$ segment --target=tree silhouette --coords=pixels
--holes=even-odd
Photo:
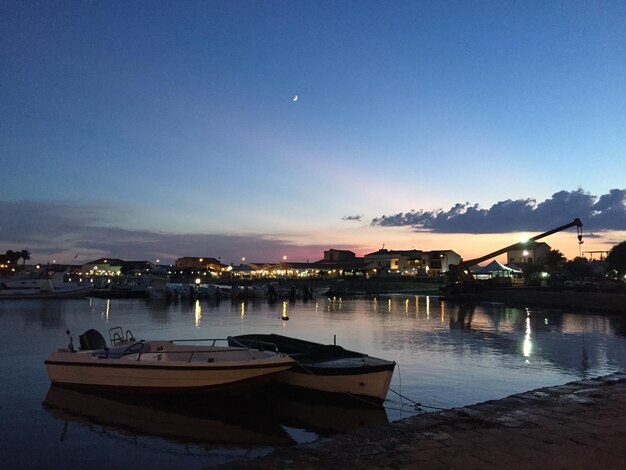
[[[29,251],[24,249],[20,253],[20,255],[23,261],[23,266],[24,266],[26,261],[31,259],[30,253]]]
[[[12,250],[7,250],[5,254],[5,257],[8,262],[12,264],[17,264],[17,263],[21,257],[21,253],[20,252],[16,252]]]
[[[589,277],[593,276],[593,268],[591,264],[587,259],[580,257],[575,257],[573,261],[568,261],[565,265],[565,269],[570,275],[573,279],[580,278]]]
[[[623,241],[612,248],[608,255],[606,259],[608,266],[609,270],[616,270],[620,274],[626,274],[626,241]]]
[[[565,262],[566,259],[562,252],[558,250],[550,250],[546,255],[545,259],[545,263],[549,271],[555,271],[561,268]]]

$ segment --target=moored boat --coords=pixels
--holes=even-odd
[[[128,330],[123,337],[121,328],[115,328],[109,331],[111,347],[107,345],[101,334],[95,330],[89,330],[80,337],[81,349],[75,352],[71,340],[67,348],[51,354],[44,362],[51,382],[56,385],[105,391],[154,394],[174,394],[201,393],[243,387],[267,382],[273,375],[291,368],[295,361],[282,353],[242,347],[218,346],[218,340],[193,340],[193,342],[204,342],[209,345],[183,344],[178,341],[152,341],[136,340]]]
[[[16,300],[39,299],[55,299],[82,298],[87,297],[93,289],[89,286],[88,287],[71,285],[67,286],[54,286],[50,285],[45,287],[7,288],[0,286],[0,300]]]
[[[44,299],[63,298],[78,298],[85,297],[92,291],[92,286],[83,286],[70,282],[63,282],[64,273],[57,273],[50,277],[34,277],[0,280],[0,300]]]
[[[248,334],[229,337],[229,345],[234,346],[268,349],[288,355],[297,362],[292,368],[274,376],[275,380],[280,383],[318,392],[356,396],[374,402],[382,402],[386,398],[396,362],[368,356],[367,354],[347,350],[340,346],[322,344],[275,334]]]

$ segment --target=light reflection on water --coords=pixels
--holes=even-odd
[[[102,458],[110,465],[150,464],[158,467],[179,466],[198,468],[239,455],[256,455],[267,451],[267,446],[298,442],[368,424],[379,424],[414,414],[409,402],[390,392],[386,410],[368,412],[276,397],[264,398],[261,404],[250,398],[237,401],[234,407],[208,401],[207,406],[183,411],[154,405],[148,410],[134,403],[116,404],[50,390],[43,362],[48,353],[66,345],[65,330],[70,329],[74,337],[92,327],[107,335],[108,329],[117,326],[132,330],[136,337],[150,339],[217,338],[238,334],[271,332],[327,343],[334,342],[348,348],[398,362],[392,383],[393,390],[425,405],[435,407],[461,406],[532,389],[626,369],[626,322],[620,317],[572,314],[549,310],[512,308],[492,303],[475,306],[443,302],[434,297],[410,296],[389,296],[370,299],[317,298],[308,303],[224,302],[197,301],[166,304],[139,300],[0,301],[1,340],[4,347],[0,372],[3,378],[0,413],[4,426],[0,428],[0,451],[14,467],[57,466]],[[148,428],[146,423],[168,421],[186,426],[223,428],[222,440],[212,441],[208,436],[173,436],[174,425],[160,425],[171,433]],[[53,402],[53,408],[40,406],[43,399]],[[83,407],[68,413],[68,406]],[[235,434],[248,441],[238,443]],[[95,400],[99,405],[88,411]]]

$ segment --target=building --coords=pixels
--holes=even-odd
[[[540,264],[544,262],[548,254],[551,250],[551,248],[547,243],[541,242],[529,242],[525,244],[519,244],[521,248],[513,250],[507,252],[507,265],[512,263],[520,265],[529,264]]]
[[[412,250],[394,250],[382,249],[372,253],[363,256],[368,267],[376,266],[378,269],[390,274],[398,274],[435,277],[448,271],[450,264],[459,264],[462,257],[452,250],[436,250],[432,251]]]
[[[110,258],[101,258],[82,265],[82,273],[100,276],[112,276],[121,275],[124,261],[120,259]]]
[[[221,272],[226,270],[227,266],[223,265],[220,260],[214,258],[208,257],[183,257],[177,259],[175,263],[175,268],[179,269],[196,268],[211,270],[217,272]]]
[[[126,261],[121,259],[111,258],[101,258],[85,264],[81,266],[81,272],[87,274],[99,276],[115,276],[125,274],[131,274],[150,273],[154,271],[156,267],[154,264],[148,261]],[[74,269],[72,272],[77,273]]]

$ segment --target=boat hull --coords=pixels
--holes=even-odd
[[[82,288],[64,290],[48,291],[40,291],[35,289],[31,289],[32,293],[26,290],[15,290],[9,289],[0,291],[0,300],[16,300],[39,299],[57,299],[80,298],[87,297],[92,291],[92,287],[88,287]]]
[[[154,394],[185,394],[230,389],[268,382],[272,376],[288,369],[293,365],[293,361],[285,357],[280,357],[250,360],[209,362],[159,361],[134,360],[133,358],[101,359],[90,353],[77,353],[59,352],[51,355],[45,362],[49,378],[53,384],[85,389]]]
[[[369,401],[383,402],[386,398],[395,367],[395,362],[369,356],[367,354],[346,350],[338,345],[325,345],[274,334],[249,334],[229,338],[229,343],[235,345],[245,345],[249,347],[261,347],[287,354],[297,362],[293,368],[276,376],[276,381],[282,384],[292,386],[311,391],[335,394],[351,395],[365,398]]]
[[[352,395],[382,402],[386,399],[393,373],[393,369],[390,370],[358,374],[358,373],[326,375],[310,374],[296,370],[291,370],[283,372],[277,375],[275,379],[276,381],[285,385],[292,386],[313,391],[335,394],[343,394]]]

